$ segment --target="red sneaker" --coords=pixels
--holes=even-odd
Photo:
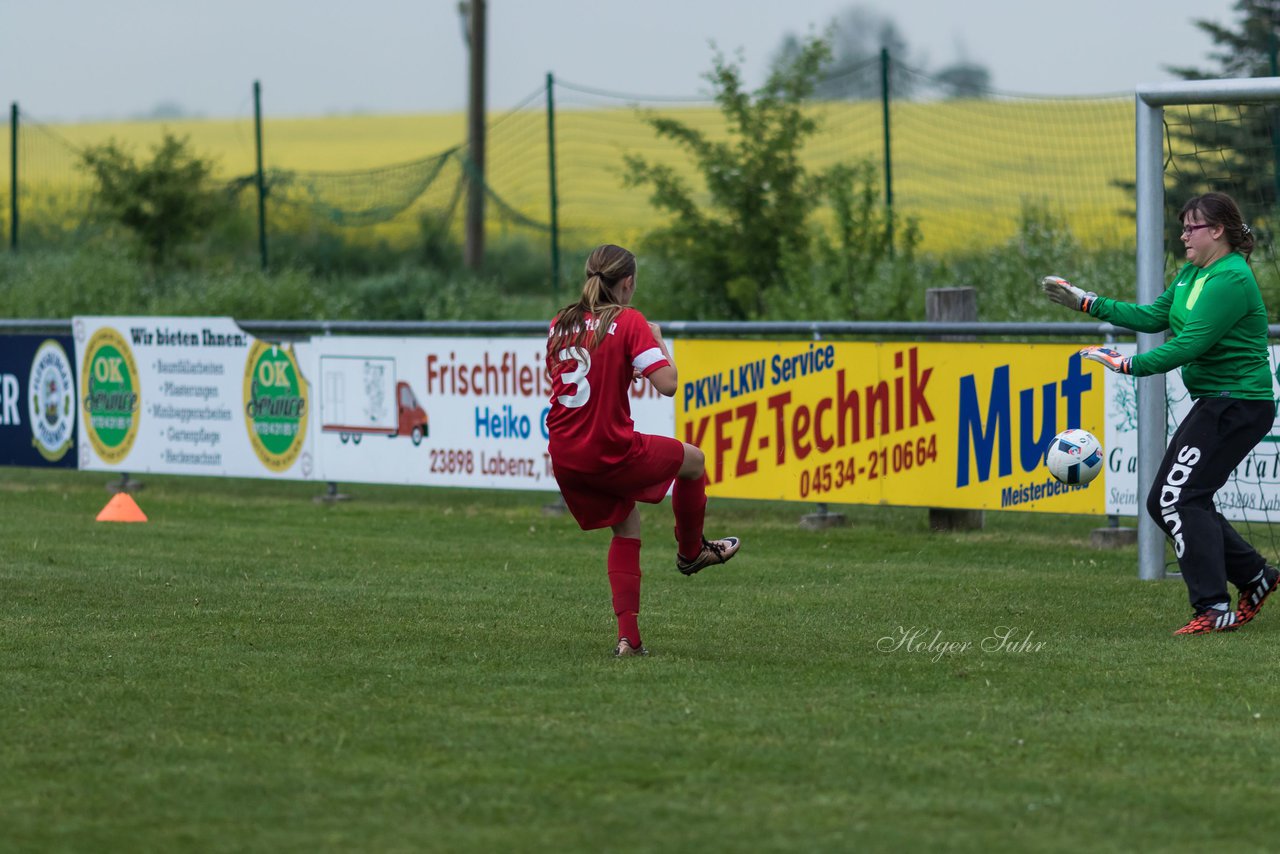
[[[1254,582],[1240,589],[1236,617],[1236,625],[1243,625],[1253,619],[1258,613],[1266,600],[1276,588],[1280,573],[1275,567],[1268,565],[1263,568],[1262,576]]]
[[[1174,635],[1187,635],[1217,632],[1233,631],[1240,625],[1235,611],[1210,608],[1195,614],[1186,625],[1174,631]]]

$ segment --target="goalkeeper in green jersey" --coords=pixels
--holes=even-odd
[[[1233,198],[1221,193],[1209,193],[1189,199],[1180,212],[1187,263],[1152,305],[1138,305],[1097,296],[1053,275],[1042,278],[1042,288],[1052,301],[1141,333],[1172,332],[1165,344],[1128,358],[1108,347],[1085,347],[1080,355],[1121,373],[1147,377],[1181,367],[1183,381],[1194,403],[1172,436],[1146,502],[1148,511],[1172,541],[1194,614],[1175,634],[1196,634],[1233,630],[1253,619],[1277,584],[1280,573],[1234,530],[1214,505],[1214,496],[1237,466],[1273,427],[1275,408],[1268,344],[1268,315],[1248,260],[1255,241]],[[1231,609],[1227,581],[1239,590],[1237,608]]]

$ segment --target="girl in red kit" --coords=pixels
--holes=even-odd
[[[703,538],[706,480],[703,454],[698,448],[672,438],[635,432],[630,413],[628,392],[634,379],[644,376],[662,395],[673,396],[678,386],[677,370],[657,327],[629,305],[636,288],[636,259],[630,251],[614,245],[602,245],[593,251],[586,262],[586,280],[580,300],[559,311],[550,328],[546,362],[552,386],[547,424],[553,471],[567,506],[583,530],[611,527],[613,534],[606,562],[619,634],[614,656],[647,655],[638,628],[641,575],[639,556],[641,525],[636,501],[658,504],[671,486],[677,545],[676,568],[686,576],[731,559],[740,546],[736,536],[712,541]]]

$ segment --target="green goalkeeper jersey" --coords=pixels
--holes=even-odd
[[[1183,382],[1192,398],[1223,396],[1251,400],[1273,400],[1273,390],[1268,347],[1268,318],[1258,285],[1245,257],[1234,251],[1202,269],[1188,262],[1154,303],[1143,306],[1100,297],[1090,307],[1090,315],[1136,331],[1150,333],[1171,330],[1172,335],[1164,344],[1132,358],[1131,371],[1136,377],[1163,373],[1181,366]]]

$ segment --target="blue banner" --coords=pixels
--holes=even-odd
[[[74,347],[71,336],[39,335],[0,335],[0,465],[76,467],[77,394],[73,359]]]

